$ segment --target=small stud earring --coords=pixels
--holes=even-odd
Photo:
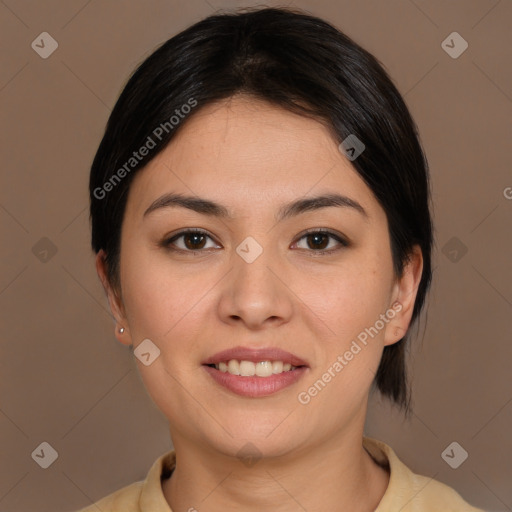
[[[121,327],[120,329],[119,327],[119,331],[121,334],[124,333],[125,330],[124,327]]]

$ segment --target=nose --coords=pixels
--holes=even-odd
[[[279,261],[275,251],[260,246],[261,250],[249,242],[247,245],[241,244],[233,255],[232,261],[233,267],[225,278],[219,304],[219,313],[223,321],[229,323],[243,323],[248,329],[257,330],[262,329],[269,325],[275,326],[288,322],[293,314],[293,293],[286,281],[286,270],[283,262]],[[259,251],[259,255],[253,258]]]

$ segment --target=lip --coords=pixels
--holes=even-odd
[[[273,394],[295,383],[309,371],[308,367],[302,366],[295,369],[266,377],[246,377],[234,375],[220,371],[213,367],[203,365],[202,368],[220,385],[232,392],[238,395],[251,398],[265,397]]]
[[[280,361],[299,367],[309,367],[306,361],[291,353],[275,347],[253,348],[240,346],[229,349],[217,353],[205,360],[200,364],[207,365],[216,364],[234,359],[240,361],[244,360],[256,363],[262,361]],[[243,377],[245,380],[249,377]],[[262,380],[262,377],[257,378]]]

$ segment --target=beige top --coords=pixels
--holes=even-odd
[[[390,446],[373,438],[363,437],[363,446],[376,462],[382,466],[389,467],[390,477],[388,487],[375,512],[485,512],[470,505],[453,489],[445,484],[431,478],[413,473],[405,464],[401,462]],[[154,463],[149,471],[145,480],[133,483],[103,498],[94,504],[82,509],[76,512],[172,512],[163,494],[161,481],[169,477],[175,466],[175,451],[171,450],[158,458]]]

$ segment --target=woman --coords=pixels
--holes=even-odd
[[[115,333],[120,342],[133,347],[140,373],[153,400],[168,419],[174,448],[156,460],[145,481],[126,486],[84,510],[140,512],[253,510],[294,511],[478,511],[450,487],[407,469],[388,445],[363,435],[368,398],[374,388],[409,414],[410,401],[404,355],[410,326],[420,314],[431,279],[432,227],[427,163],[406,105],[377,59],[325,21],[296,10],[267,8],[207,17],[166,42],[139,66],[123,90],[113,110],[92,167],[90,179],[92,240],[97,269],[117,323]]]

